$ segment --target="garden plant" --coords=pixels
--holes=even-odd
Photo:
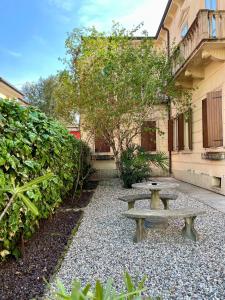
[[[124,275],[124,282],[126,291],[117,292],[114,287],[114,283],[112,279],[108,279],[105,285],[98,280],[97,280],[94,288],[91,287],[91,284],[88,283],[85,287],[82,287],[80,281],[75,280],[72,285],[72,289],[71,293],[67,293],[66,289],[60,281],[58,281],[58,290],[56,294],[56,299],[61,300],[65,299],[66,300],[135,300],[142,299],[141,296],[146,289],[145,287],[146,275],[139,282],[135,282],[127,272]],[[153,299],[145,296],[144,299],[148,300]]]
[[[99,31],[95,28],[77,28],[70,33],[65,43],[67,52],[66,60],[68,68],[59,74],[55,92],[56,105],[63,118],[69,118],[72,112],[80,112],[82,130],[86,132],[87,136],[103,138],[112,149],[118,171],[122,172],[121,155],[133,142],[135,137],[141,134],[142,125],[156,109],[169,108],[171,103],[179,111],[186,111],[190,104],[191,94],[190,90],[182,89],[176,85],[172,72],[172,63],[166,53],[155,49],[154,44],[147,32],[141,32],[142,38],[136,38],[141,29],[141,25],[131,30],[127,30],[119,24],[114,23],[110,32]],[[165,117],[162,112],[162,118]],[[168,114],[166,111],[166,119]]]
[[[43,113],[32,107],[24,107],[20,106],[13,101],[0,99],[0,211],[0,258],[4,259],[7,255],[11,254],[17,257],[20,255],[21,242],[30,238],[38,226],[39,219],[44,218],[48,218],[60,204],[67,193],[82,183],[90,169],[89,162],[89,149],[86,144],[74,138],[64,127],[54,120],[49,118]],[[84,152],[80,154],[81,149]]]
[[[131,188],[133,183],[141,182],[148,179],[151,175],[151,166],[153,165],[162,169],[163,170],[167,171],[168,167],[168,158],[166,154],[162,152],[153,153],[147,152],[144,149],[137,145],[132,145],[122,152],[121,159],[121,164],[122,168],[121,174],[121,178],[126,188]]]

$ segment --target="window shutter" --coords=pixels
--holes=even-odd
[[[188,113],[188,146],[189,150],[193,150],[193,128],[192,125],[193,127],[192,123],[193,125],[192,120],[193,120],[192,117],[192,113],[193,113],[191,108],[189,108]]]
[[[173,119],[169,119],[171,120],[168,120],[168,151],[173,151]]]
[[[213,147],[218,147],[223,146],[223,130],[222,109],[222,90],[213,92],[207,94],[207,99],[203,100],[202,105],[203,129],[203,146],[204,148]]]
[[[95,152],[98,153],[106,152],[110,152],[110,147],[108,143],[106,142],[104,138],[98,137],[99,138],[95,138]]]
[[[156,121],[147,121],[142,125],[141,136],[141,147],[147,151],[156,151]],[[152,130],[147,130],[150,129]]]
[[[184,150],[184,114],[180,114],[178,117],[178,150],[181,151],[179,150]]]
[[[207,115],[207,99],[204,99],[202,102],[202,125],[203,141],[203,146],[204,148],[208,148],[209,147],[208,140],[208,132]]]

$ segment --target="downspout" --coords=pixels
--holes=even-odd
[[[170,33],[169,29],[164,26],[164,23],[161,28],[167,32],[167,55],[169,61],[170,58]],[[171,176],[172,172],[172,153],[170,149],[169,151],[169,173]],[[168,97],[168,120],[171,120],[171,99],[172,98]]]

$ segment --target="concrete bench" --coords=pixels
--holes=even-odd
[[[141,209],[137,209],[133,208],[122,214],[129,218],[135,219],[136,223],[136,234],[135,241],[138,242],[144,239],[145,237],[146,231],[145,233],[144,223],[145,219],[153,217],[154,218],[158,217],[159,218],[168,218],[172,219],[183,218],[185,221],[185,225],[182,230],[182,235],[186,238],[196,241],[198,240],[198,235],[194,227],[194,221],[197,216],[200,215],[204,214],[205,212],[201,210],[190,208],[186,208],[171,210],[157,210]]]
[[[128,203],[128,209],[130,209],[134,208],[135,202],[136,201],[140,200],[144,200],[148,199],[148,201],[151,197],[151,193],[147,193],[149,194],[140,194],[134,195],[122,196],[118,198],[120,200]],[[169,201],[172,200],[176,200],[178,196],[179,195],[174,194],[164,193],[160,193],[160,198],[164,206],[165,211],[166,210],[169,209]]]

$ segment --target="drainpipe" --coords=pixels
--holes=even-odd
[[[169,60],[170,58],[170,33],[169,29],[164,26],[164,25],[163,23],[162,29],[166,31],[167,33],[167,56]],[[170,149],[169,154],[169,173],[171,176],[172,172],[172,153]],[[168,120],[171,120],[171,100],[169,96],[168,99]]]

